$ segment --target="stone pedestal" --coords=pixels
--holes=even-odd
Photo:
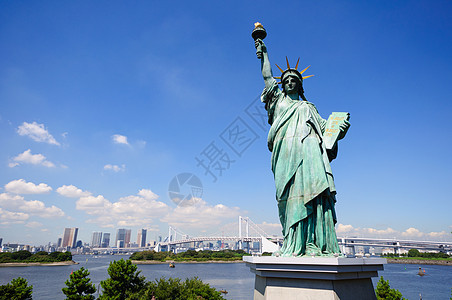
[[[387,263],[385,258],[346,258],[324,257],[262,257],[246,256],[242,258],[250,268],[251,272],[255,273],[255,279],[254,300],[264,300],[288,299],[292,300],[311,299],[321,300],[326,299],[337,300],[358,299],[363,300],[376,298],[371,278],[378,276],[377,270],[383,270],[383,265]]]

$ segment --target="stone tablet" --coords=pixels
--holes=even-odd
[[[338,140],[338,138],[340,131],[340,125],[346,120],[348,121],[350,117],[350,114],[346,112],[333,112],[329,117],[327,121],[323,137],[324,137],[324,141],[326,149],[331,150],[334,148]]]

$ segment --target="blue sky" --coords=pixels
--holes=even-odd
[[[448,1],[302,1],[277,4],[270,1],[187,2],[135,1],[30,2],[0,1],[0,24],[0,235],[4,242],[39,244],[56,241],[66,227],[80,227],[79,238],[89,243],[92,231],[115,232],[117,228],[131,228],[134,238],[138,228],[148,228],[152,239],[167,232],[169,223],[189,235],[236,234],[238,215],[248,216],[270,234],[278,234],[279,226],[269,152],[266,146],[267,124],[265,129],[246,112],[266,113],[257,99],[264,85],[251,36],[254,22],[260,21],[268,31],[266,42],[272,64],[284,65],[286,55],[293,65],[300,56],[300,67],[311,66],[307,74],[316,74],[304,82],[306,97],[315,104],[324,119],[333,111],[348,111],[352,125],[345,139],[340,142],[338,157],[332,164],[337,190],[338,235],[452,241],[452,199],[449,194],[451,157],[452,41],[452,4]],[[180,173],[193,173],[203,182],[202,196],[190,205],[177,206],[168,195],[169,182]],[[211,169],[216,181],[197,163],[211,150],[221,151],[216,162],[225,170]],[[245,136],[240,142],[230,140],[228,134],[233,128],[247,128]]]

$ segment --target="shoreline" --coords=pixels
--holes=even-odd
[[[223,263],[221,264],[228,263],[244,263],[244,261],[242,260],[228,261],[221,260],[215,261],[217,260],[197,261],[175,261],[171,260],[163,262],[162,261],[148,260],[132,260],[132,263],[137,265],[156,264],[167,264],[171,263],[178,264],[188,264],[207,263]]]
[[[138,265],[163,264],[175,263],[176,264],[198,264],[217,263],[221,264],[236,263],[244,263],[244,260],[236,260],[232,261],[218,260],[196,261],[176,261],[172,260],[161,262],[163,261],[147,260],[132,260],[132,263]],[[388,264],[400,264],[433,265],[439,265],[452,266],[452,261],[444,260],[430,260],[408,259],[400,259],[386,258]],[[16,267],[39,266],[60,266],[75,265],[80,264],[74,261],[66,261],[64,262],[52,262],[48,263],[44,262],[24,262],[0,263],[0,267]]]
[[[74,261],[65,261],[63,262],[20,262],[4,263],[0,263],[0,268],[3,267],[18,267],[37,266],[63,266],[80,264]]]
[[[442,260],[429,260],[407,259],[398,259],[386,258],[388,264],[413,264],[420,265],[418,264],[429,265],[439,265],[452,266],[452,261]],[[228,261],[218,261],[214,260],[202,261],[164,261],[166,262],[151,260],[132,260],[132,263],[137,265],[156,264],[167,264],[172,263],[179,264],[181,263],[186,264],[209,263],[244,263],[244,260]]]
[[[450,260],[431,260],[411,259],[400,259],[386,258],[388,263],[395,264],[410,264],[437,265],[441,265],[452,266],[452,261]]]

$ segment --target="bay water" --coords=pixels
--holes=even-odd
[[[114,260],[127,259],[129,255],[92,256],[86,255],[76,255],[72,257],[79,265],[59,266],[6,267],[0,267],[0,286],[9,282],[14,278],[22,277],[28,280],[29,284],[33,285],[33,299],[64,299],[65,297],[61,290],[65,286],[64,282],[68,279],[71,272],[83,267],[89,270],[91,280],[98,288],[101,280],[108,278],[107,270],[110,262]],[[138,268],[148,281],[164,277],[177,277],[183,279],[197,277],[219,290],[225,290],[229,293],[224,298],[238,300],[253,299],[254,275],[244,263],[204,263],[192,264],[176,263],[176,268],[169,268],[168,264],[138,265]],[[379,276],[383,276],[385,280],[389,280],[391,287],[398,289],[406,299],[420,299],[421,294],[423,300],[434,300],[443,299],[447,300],[451,297],[452,279],[452,266],[420,265],[387,264],[384,271],[379,271]],[[417,275],[420,266],[427,274],[421,277]],[[372,278],[375,288],[379,278]]]

